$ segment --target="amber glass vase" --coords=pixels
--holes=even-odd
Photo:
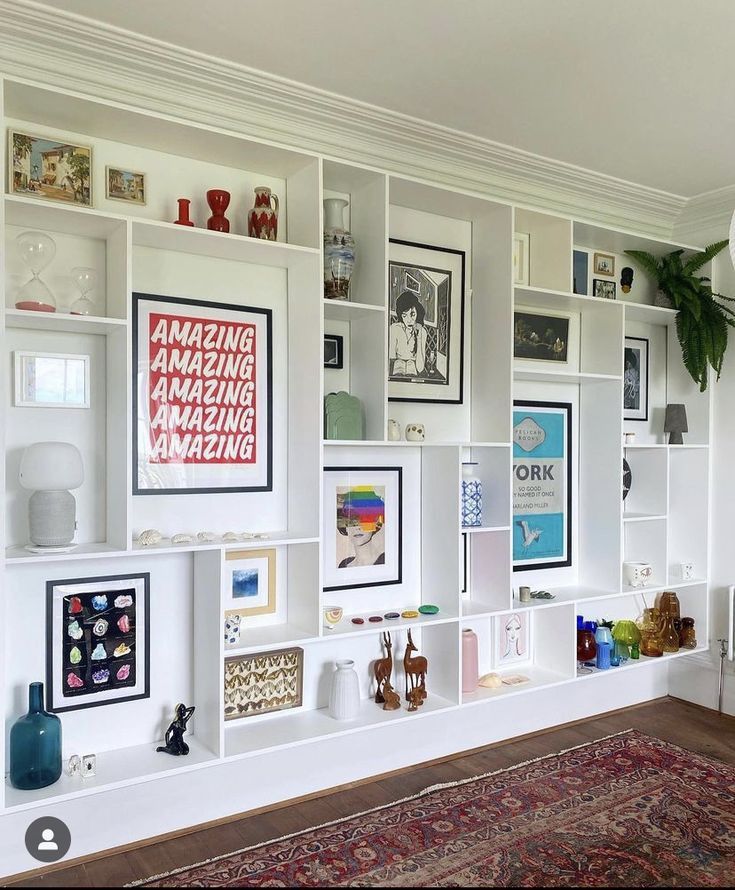
[[[678,652],[680,647],[679,634],[675,625],[674,616],[670,613],[663,615],[661,629],[663,644],[663,651],[669,653]]]
[[[664,647],[661,618],[659,610],[655,608],[646,608],[637,623],[641,633],[640,651],[642,655],[649,657],[659,657],[663,655]]]
[[[685,617],[681,619],[681,629],[679,635],[679,643],[681,648],[690,649],[697,649],[697,644],[695,628],[695,620],[690,617]]]

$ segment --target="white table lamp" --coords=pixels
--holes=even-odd
[[[81,453],[73,444],[61,442],[40,442],[27,447],[21,459],[19,480],[22,487],[33,491],[29,503],[29,524],[31,545],[26,548],[34,552],[42,552],[46,550],[71,550],[76,528],[76,501],[70,490],[82,486],[84,475]]]

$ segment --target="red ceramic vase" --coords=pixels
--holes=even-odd
[[[230,224],[224,214],[230,202],[231,196],[229,192],[219,189],[213,189],[206,192],[207,201],[212,212],[212,216],[207,220],[207,228],[215,231],[226,232],[230,232]]]
[[[179,210],[178,211],[178,218],[173,222],[179,225],[193,227],[194,223],[190,220],[189,215],[190,199],[180,198],[177,201]]]

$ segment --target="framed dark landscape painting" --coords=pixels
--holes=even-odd
[[[565,365],[569,362],[569,348],[570,320],[569,316],[523,311],[514,311],[514,359],[550,362]]]

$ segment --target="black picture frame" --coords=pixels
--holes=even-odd
[[[467,532],[462,532],[463,546],[463,569],[461,594],[467,594],[468,592],[469,555],[469,536]]]
[[[343,369],[344,359],[344,339],[342,335],[332,334],[324,334],[323,367],[326,369],[332,369],[334,370]],[[328,350],[328,344],[333,345],[334,360],[327,360]]]
[[[593,296],[599,298],[611,300],[616,300],[617,296],[617,285],[615,281],[604,279],[593,278]]]
[[[573,451],[573,403],[567,402],[532,400],[513,400],[514,415],[516,409],[528,409],[529,415],[535,409],[541,413],[561,413],[565,415],[563,425],[565,437],[565,447],[561,458],[546,458],[547,460],[562,459],[565,473],[565,490],[563,498],[563,507],[566,513],[563,521],[562,538],[565,543],[565,554],[563,558],[537,561],[519,561],[516,557],[516,540],[523,521],[515,517],[525,515],[516,513],[516,461],[524,458],[518,454],[519,448],[516,441],[516,419],[513,420],[513,482],[514,486],[513,501],[513,572],[532,571],[568,567],[573,564],[573,482],[574,478],[572,457]],[[532,453],[522,448],[523,453]]]
[[[462,250],[400,239],[390,238],[389,243],[389,254],[391,247],[409,249],[401,252],[407,256],[412,252],[432,251],[431,255],[439,263],[443,254],[450,269],[420,261],[420,252],[415,260],[389,256],[388,268],[389,284],[388,327],[387,335],[389,348],[388,369],[389,402],[441,404],[462,404],[464,387],[465,302],[466,254]],[[391,328],[393,324],[393,306],[398,288],[393,285],[394,267],[403,268],[408,275],[408,269],[444,275],[448,280],[448,304],[446,325],[441,326],[438,311],[434,326],[430,325],[424,342],[428,345],[428,353],[435,356],[429,371],[422,369],[414,374],[397,376],[394,372],[394,360],[391,356]],[[447,354],[446,383],[441,379],[443,375],[439,370],[440,338],[445,339]],[[411,275],[414,282],[403,289],[416,294],[418,275]],[[458,294],[455,284],[452,265],[457,266],[459,282]],[[448,388],[445,396],[438,392],[445,384]],[[394,389],[392,396],[390,390],[397,386],[402,390],[400,394]],[[452,324],[459,324],[458,336]],[[456,310],[453,304],[458,298],[459,306]],[[401,394],[404,388],[409,391],[405,395]],[[433,338],[433,349],[428,337]],[[454,352],[458,355],[458,360],[452,356]]]
[[[135,573],[46,581],[46,690],[47,710],[55,714],[150,698],[151,677],[150,640],[150,572]],[[133,658],[127,661],[133,665],[135,683],[116,683],[96,687],[89,684],[92,668],[103,665],[102,660],[92,663],[92,645],[121,638],[134,642]],[[82,598],[112,594],[118,595],[135,594],[134,603],[127,607],[112,606],[84,617],[83,612],[70,614],[64,607],[65,599]],[[91,691],[85,692],[81,689],[65,697],[59,690],[64,688],[65,674],[72,671],[89,675],[84,685]],[[113,629],[113,620],[132,611],[134,616],[133,635],[123,633],[122,628]],[[85,646],[86,654],[82,662],[76,665],[65,656],[65,646]],[[67,640],[69,624],[73,619],[88,626],[79,639]],[[110,634],[96,635],[93,629],[92,617],[95,621],[107,614]],[[122,693],[117,697],[97,698],[111,689],[119,689]],[[105,665],[118,666],[125,662],[113,662],[113,656],[103,660]],[[59,702],[68,698],[68,704],[60,706]],[[125,694],[124,689],[133,689],[132,694]],[[143,595],[142,609],[140,601],[141,588]],[[138,682],[142,672],[142,684]]]
[[[255,307],[137,292],[133,292],[132,298],[132,495],[138,496],[177,495],[258,492],[273,491],[273,360],[272,339],[273,335],[272,310],[264,307]],[[139,477],[139,457],[138,434],[140,389],[139,382],[139,329],[141,304],[146,301],[184,307],[198,307],[208,310],[222,310],[235,313],[240,312],[262,317],[265,326],[266,340],[265,350],[266,396],[265,416],[267,428],[265,445],[266,457],[265,480],[262,484],[244,485],[194,485],[190,487],[141,487]]]
[[[649,368],[650,342],[649,338],[626,336],[624,344],[623,383],[623,398],[624,420],[631,421],[649,421]],[[628,378],[629,351],[639,350],[639,358],[637,373],[639,393],[641,405],[637,412],[628,405],[628,387],[633,384]]]
[[[323,474],[325,497],[325,504],[329,504],[330,500],[326,495],[327,485],[331,491],[330,475],[364,474],[368,477],[372,474],[395,475],[396,497],[395,514],[397,521],[397,532],[394,543],[395,556],[389,560],[385,559],[382,565],[395,563],[395,572],[388,577],[380,579],[380,572],[376,572],[380,580],[373,580],[368,577],[362,577],[358,580],[347,578],[347,583],[333,584],[328,582],[332,571],[328,568],[330,559],[333,555],[327,543],[334,538],[338,524],[332,522],[332,513],[327,505],[324,510],[324,548],[325,566],[323,591],[327,592],[331,591],[389,586],[402,583],[403,555],[403,466],[325,466]],[[366,568],[373,568],[375,564]]]

